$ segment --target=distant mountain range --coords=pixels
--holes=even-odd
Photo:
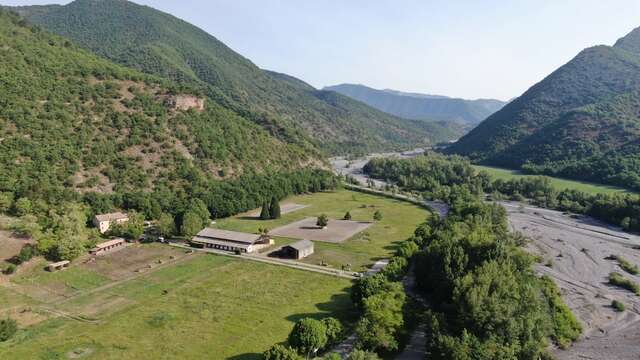
[[[329,90],[337,92],[355,99],[384,112],[408,119],[421,120],[435,120],[460,123],[470,125],[475,125],[503,107],[506,103],[500,100],[488,99],[468,100],[443,96],[403,92],[389,89],[379,90],[362,85],[348,84],[337,85],[325,87],[324,90]]]
[[[612,184],[640,189],[640,29],[636,29],[612,46],[596,46],[584,50],[575,57],[483,122],[446,151],[468,156],[481,163],[513,168],[521,168],[529,172],[555,175]]]
[[[182,83],[195,83],[200,85],[208,95],[220,104],[257,123],[279,139],[305,147],[316,147],[329,154],[360,153],[428,145],[436,142],[457,138],[460,134],[457,130],[438,123],[426,124],[399,118],[377,110],[339,94],[316,90],[300,81],[294,81],[281,74],[277,75],[262,70],[215,38],[202,30],[182,20],[152,8],[121,0],[77,0],[67,5],[33,6],[12,8],[31,22],[49,31],[70,39],[81,46],[105,58],[120,64]]]

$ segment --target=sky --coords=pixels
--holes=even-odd
[[[355,83],[374,87],[466,98],[496,98],[505,100],[518,96],[587,47],[600,44],[611,45],[618,39],[640,25],[640,0],[332,0],[135,0],[140,3],[172,14],[205,30],[262,68],[294,75],[318,88],[341,83]],[[51,0],[0,0],[2,5],[25,5],[70,2]]]

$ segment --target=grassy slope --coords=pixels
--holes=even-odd
[[[604,193],[622,193],[628,191],[624,189],[605,185],[573,180],[550,177],[552,185],[559,190],[568,189],[572,189],[577,190],[591,194]],[[473,165],[474,168],[479,171],[485,171],[490,174],[492,178],[507,180],[525,177],[533,177],[538,175],[527,175],[517,170],[513,170],[487,166]]]
[[[78,0],[66,6],[38,7],[17,9],[33,22],[61,35],[72,39],[82,46],[112,60],[147,72],[182,81],[195,81],[206,85],[218,100],[243,112],[251,112],[250,117],[286,141],[306,144],[306,139],[298,129],[312,136],[315,143],[334,153],[351,151],[362,152],[427,144],[443,140],[440,133],[433,136],[416,124],[385,114],[344,97],[337,101],[323,92],[306,90],[285,80],[269,75],[213,37],[194,26],[165,13],[129,2],[110,0]]]
[[[378,209],[383,215],[383,220],[376,223],[363,232],[339,244],[315,242],[315,253],[304,261],[317,264],[323,261],[337,268],[345,264],[352,264],[352,270],[360,271],[374,263],[377,259],[385,257],[393,252],[395,243],[404,240],[413,234],[415,227],[424,221],[428,215],[427,211],[419,207],[404,202],[346,190],[291,197],[283,201],[311,205],[303,209],[283,215],[281,219],[264,221],[247,218],[242,215],[218,221],[217,226],[226,229],[249,232],[255,232],[260,228],[273,229],[280,226],[309,217],[315,217],[323,213],[333,219],[341,219],[347,211],[350,211],[353,220],[372,221],[373,213]],[[285,239],[278,242],[283,243],[292,241]],[[364,204],[368,208],[360,208]]]
[[[97,293],[76,299],[65,307],[83,306],[107,295],[125,299],[128,305],[94,324],[56,318],[19,332],[13,340],[0,344],[0,358],[62,358],[70,351],[81,348],[93,350],[92,358],[126,358],[147,359],[170,358],[200,358],[205,354],[215,354],[215,358],[258,359],[257,355],[273,344],[285,340],[295,320],[305,316],[321,317],[331,315],[344,319],[351,319],[351,304],[347,290],[351,284],[347,280],[286,268],[210,255],[202,255],[183,263],[122,284],[110,289],[106,293]],[[166,296],[161,293],[164,289],[170,290]]]

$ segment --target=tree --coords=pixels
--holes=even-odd
[[[363,350],[357,349],[348,355],[347,360],[380,360],[380,358],[376,353],[372,352],[365,351]]]
[[[14,212],[16,216],[22,216],[33,213],[33,206],[31,201],[27,198],[22,198],[18,199],[14,204]]]
[[[278,200],[274,195],[271,200],[269,214],[270,212],[270,218],[273,219],[279,219],[281,216],[281,210],[280,205]]]
[[[27,244],[21,249],[19,254],[18,254],[17,258],[20,263],[23,263],[28,261],[37,255],[37,248],[31,244]]]
[[[271,218],[270,210],[269,207],[269,203],[265,201],[262,206],[260,217],[261,220],[267,220]]]
[[[342,336],[343,328],[341,322],[337,319],[332,317],[328,317],[321,320],[324,325],[327,338],[327,344],[331,345],[337,343]]]
[[[158,232],[160,236],[167,237],[172,236],[176,232],[176,228],[175,223],[173,216],[167,213],[162,213],[159,218],[156,225]]]
[[[322,214],[317,218],[316,225],[319,227],[323,228],[327,226],[329,221],[328,217],[324,214]]]
[[[291,332],[288,339],[289,344],[290,344],[300,352],[308,355],[314,353],[318,350],[323,348],[327,343],[327,337],[326,328],[323,322],[312,318],[304,318],[297,322]]]
[[[128,216],[129,220],[123,225],[123,231],[122,236],[128,239],[133,240],[138,240],[144,233],[144,217],[141,213],[133,212],[129,212]]]
[[[203,228],[202,224],[202,220],[200,216],[196,213],[190,211],[184,214],[181,230],[182,235],[190,238],[196,235]]]
[[[280,344],[276,344],[269,349],[263,353],[263,360],[300,360],[303,358],[298,355],[296,351],[290,347],[286,347]]]
[[[0,192],[0,213],[6,213],[11,209],[13,202],[14,197],[13,193],[9,192]]]
[[[377,209],[374,213],[373,218],[376,221],[381,221],[383,217],[381,212],[378,210]]]
[[[17,322],[13,319],[9,318],[5,318],[7,319],[0,320],[0,342],[3,342],[9,340],[17,331],[18,327],[17,326]]]
[[[404,324],[403,315],[403,309],[406,297],[404,291],[399,283],[392,283],[395,284],[390,290],[373,295],[364,299],[364,312],[356,327],[356,332],[360,341],[365,348],[373,350],[380,350],[391,351],[397,349],[399,344],[397,338],[399,332]]]
[[[344,220],[351,220],[352,218],[352,217],[349,211],[347,211],[344,216],[343,219]]]

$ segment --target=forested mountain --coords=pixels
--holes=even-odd
[[[335,91],[367,104],[377,109],[403,118],[419,120],[429,120],[452,121],[470,125],[475,125],[503,107],[505,103],[499,100],[489,99],[468,100],[435,95],[408,93],[392,90],[379,90],[361,85],[346,84],[326,87],[323,89]]]
[[[561,67],[489,118],[449,148],[448,152],[470,156],[474,160],[482,163],[514,168],[522,168],[530,172],[557,175],[618,185],[640,189],[640,146],[640,37],[639,30],[635,30],[627,36],[621,39],[613,46],[598,46],[586,49],[565,65]]]
[[[305,144],[308,138],[316,145],[331,153],[360,152],[423,145],[447,139],[446,131],[440,131],[435,136],[424,126],[379,112],[337,95],[303,88],[277,76],[272,76],[229,48],[212,36],[192,25],[170,15],[151,8],[120,0],[78,0],[63,6],[13,8],[32,22],[50,31],[71,39],[79,45],[115,62],[153,74],[183,82],[196,82],[202,85],[212,98],[266,128],[273,134],[291,143]]]
[[[194,89],[174,85],[170,82],[113,64],[77,47],[65,39],[26,25],[25,21],[0,9],[0,169],[0,191],[10,191],[14,196],[52,200],[67,197],[75,190],[82,192],[121,193],[159,188],[183,190],[199,178],[219,179],[242,174],[295,170],[310,164],[323,164],[320,155],[294,144],[288,144],[275,138],[259,126],[210,100]]]

